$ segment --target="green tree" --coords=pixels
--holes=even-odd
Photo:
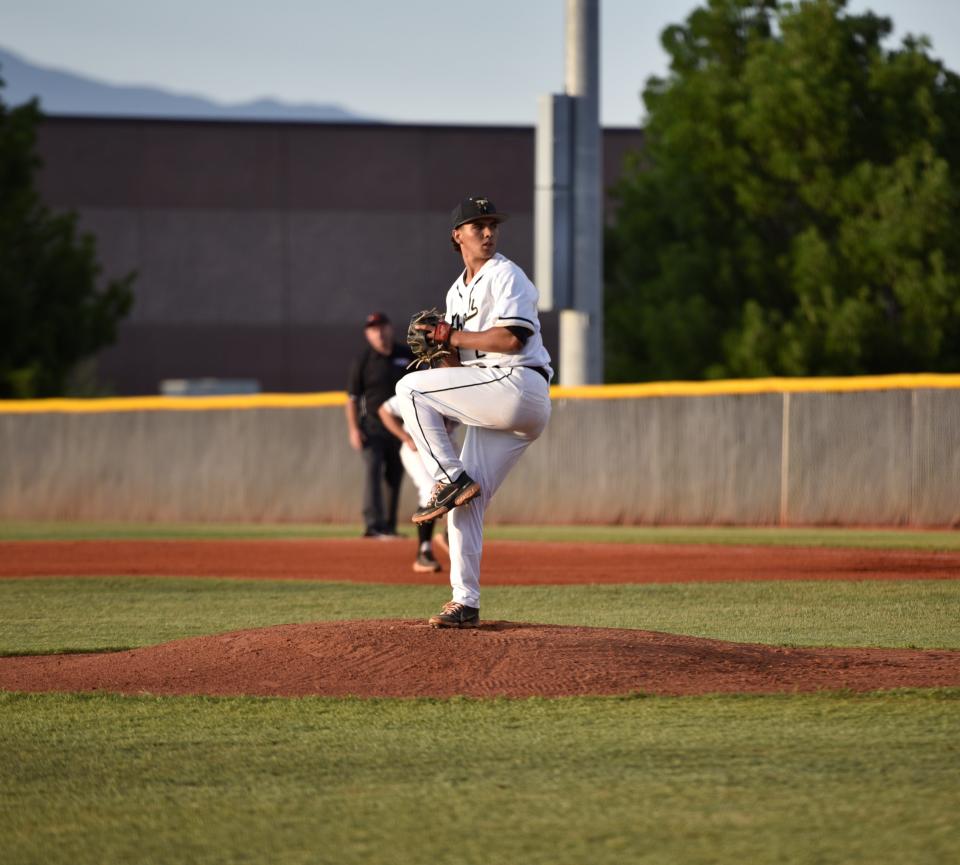
[[[133,273],[98,287],[100,271],[93,236],[78,232],[75,213],[54,213],[42,204],[35,185],[35,173],[41,164],[35,152],[36,128],[41,116],[36,100],[14,108],[7,107],[0,98],[0,398],[25,398],[64,395],[70,375],[78,363],[115,339],[116,323],[131,309]]]
[[[909,37],[895,51],[883,48],[892,23],[871,14],[847,15],[844,0],[807,0],[794,4],[771,0],[711,0],[680,25],[666,28],[661,40],[671,59],[669,77],[649,79],[643,95],[648,116],[644,146],[617,187],[618,211],[606,241],[607,378],[611,381],[779,375],[852,374],[960,370],[960,78],[928,55],[929,42]]]

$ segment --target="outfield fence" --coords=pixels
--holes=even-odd
[[[833,379],[768,379],[552,389],[553,415],[545,435],[530,448],[499,491],[487,519],[494,523],[522,523],[960,526],[960,375],[906,375]],[[263,521],[360,522],[363,463],[347,442],[343,393],[214,397],[153,397],[88,400],[0,401],[0,518],[156,521]],[[414,509],[413,486],[405,483],[404,511]]]

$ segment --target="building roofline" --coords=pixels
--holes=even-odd
[[[172,126],[205,126],[260,128],[301,128],[372,129],[396,131],[456,131],[469,130],[481,132],[528,132],[534,130],[536,126],[519,124],[409,123],[374,121],[355,121],[291,119],[275,119],[182,117],[159,117],[135,115],[41,113],[41,121],[66,124],[81,123],[107,124],[114,123]],[[617,126],[606,126],[601,131],[617,133],[639,133],[643,131],[641,127]]]

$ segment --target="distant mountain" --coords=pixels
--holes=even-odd
[[[371,118],[356,115],[339,106],[303,103],[293,104],[267,99],[235,104],[223,104],[202,97],[168,92],[160,88],[141,86],[121,86],[108,84],[68,72],[38,66],[0,47],[0,78],[7,84],[0,92],[3,101],[9,105],[18,105],[36,96],[45,114],[56,115],[131,116],[165,118],[272,120],[292,120],[322,122],[377,122]]]

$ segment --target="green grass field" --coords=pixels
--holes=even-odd
[[[851,863],[960,861],[960,689],[866,694],[493,700],[352,700],[0,694],[0,860],[6,865],[33,863],[471,863]],[[793,645],[960,647],[960,581],[691,584],[634,586],[492,587],[484,592],[484,617],[671,631],[734,640]],[[65,577],[0,581],[0,654],[126,648],[182,637],[297,621],[424,616],[447,597],[444,588],[295,581]],[[315,526],[284,535],[285,527],[195,528],[22,525],[3,527],[3,538],[321,536]],[[901,548],[909,534],[913,549],[957,549],[950,533],[864,533],[832,530],[817,543]],[[586,530],[584,540],[676,543],[695,530]],[[802,543],[796,535],[762,531],[742,543]],[[710,529],[691,542],[731,542],[740,530]],[[550,530],[532,530],[533,537],[557,540]]]
[[[766,582],[634,585],[492,587],[484,591],[484,618],[601,627],[637,628],[736,641],[784,645],[960,648],[960,581],[799,582]],[[35,578],[0,581],[0,655],[121,649],[153,644],[179,638],[285,623],[348,619],[423,618],[434,612],[449,595],[444,587],[380,585],[273,580],[161,578]]]
[[[666,544],[785,545],[945,551],[960,551],[960,531],[930,530],[847,529],[834,527],[762,528],[727,527],[575,526],[492,526],[485,529],[485,536],[491,539],[535,541]],[[360,536],[360,525],[320,524],[149,524],[118,522],[33,522],[11,521],[0,525],[0,540],[153,539],[219,539],[262,538],[266,539],[355,538]],[[400,530],[413,539],[416,533],[409,526]]]
[[[937,863],[956,862],[960,849],[956,776],[960,720],[960,691],[854,696],[755,697],[490,701],[158,698],[0,695],[0,827],[5,863],[316,863],[406,865],[425,863],[593,863]]]

